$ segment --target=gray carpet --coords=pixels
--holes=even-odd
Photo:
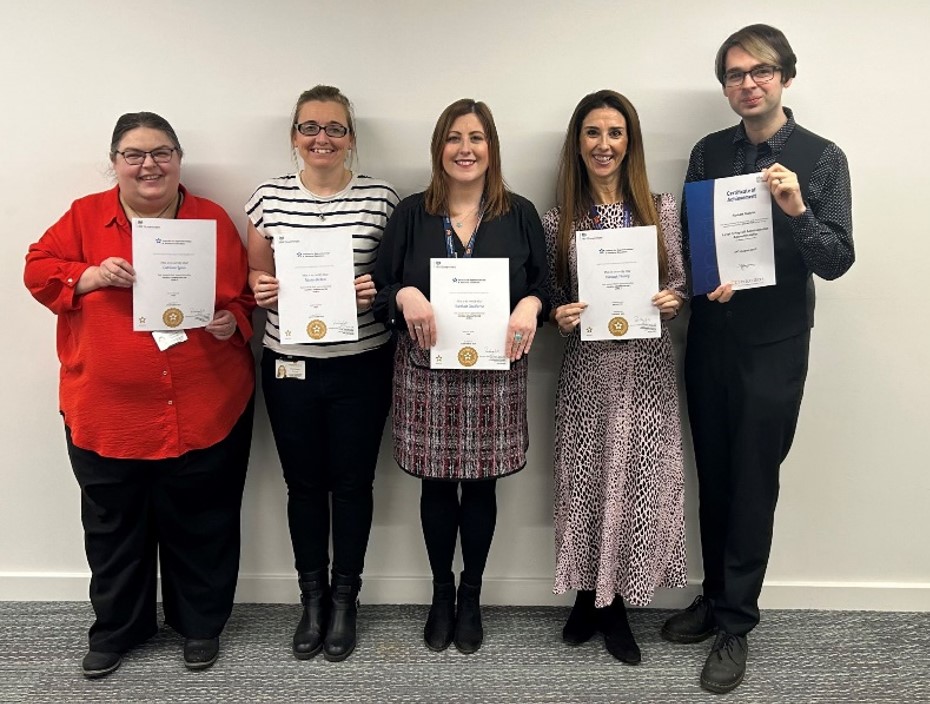
[[[465,656],[452,649],[438,655],[427,650],[421,641],[426,606],[362,606],[358,649],[343,663],[327,663],[321,656],[301,663],[290,656],[290,637],[299,614],[298,606],[238,604],[223,636],[219,662],[201,674],[187,671],[181,662],[181,637],[167,628],[143,646],[127,654],[119,671],[99,681],[84,680],[79,667],[92,614],[88,603],[0,602],[0,702],[303,702],[428,703],[701,702],[716,698],[698,687],[698,676],[710,643],[682,646],[663,642],[657,632],[668,611],[634,610],[630,620],[645,657],[639,667],[620,664],[605,652],[600,636],[578,648],[563,645],[559,633],[568,609],[552,607],[484,607],[486,643],[477,655]],[[881,703],[930,702],[930,614],[861,612],[768,611],[750,638],[750,664],[744,684],[725,699],[729,702],[776,703]]]

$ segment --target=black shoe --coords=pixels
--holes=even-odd
[[[618,660],[627,664],[635,665],[640,663],[642,658],[640,649],[636,641],[629,624],[625,607],[622,597],[617,595],[611,605],[606,609],[605,620],[602,626],[606,650]]]
[[[329,602],[329,587],[326,569],[300,574],[299,581],[301,592],[301,602],[303,606],[303,614],[293,637],[293,653],[297,659],[304,660],[312,658],[323,649],[324,633],[328,618]]]
[[[429,649],[437,652],[445,650],[452,643],[455,627],[455,599],[456,595],[454,582],[440,583],[434,581],[432,602],[424,630],[424,640]]]
[[[356,646],[356,638],[358,595],[362,582],[358,575],[344,575],[334,571],[332,577],[331,596],[332,594],[331,610],[323,645],[324,658],[331,662],[341,662],[351,655]]]
[[[576,599],[568,618],[562,630],[562,638],[565,643],[574,646],[580,645],[590,640],[598,630],[598,614],[595,608],[595,591],[577,590]]]
[[[217,661],[219,650],[219,638],[216,637],[208,639],[204,639],[186,638],[184,645],[183,654],[185,666],[191,670],[203,670],[211,667]]]
[[[461,580],[457,594],[457,604],[454,636],[453,640],[456,648],[464,654],[470,654],[476,652],[481,647],[483,640],[483,629],[480,610],[480,585],[476,586],[469,585]]]
[[[101,678],[113,672],[119,668],[121,664],[121,654],[114,652],[105,652],[90,650],[84,657],[82,661],[82,671],[84,676],[89,679]]]
[[[740,636],[720,631],[717,636],[711,651],[703,667],[700,678],[701,688],[716,693],[727,693],[736,688],[743,681],[748,653],[748,644],[746,636]]]
[[[712,603],[705,597],[700,595],[694,599],[690,606],[669,618],[661,628],[661,636],[666,640],[678,643],[696,643],[705,640],[716,631]]]

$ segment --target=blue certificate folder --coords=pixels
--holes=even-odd
[[[718,265],[716,247],[714,208],[714,197],[715,179],[686,183],[684,188],[688,227],[688,239],[690,254],[692,281],[692,294],[696,295],[708,293],[716,289],[721,283]]]

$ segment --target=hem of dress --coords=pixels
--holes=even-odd
[[[436,477],[416,473],[404,467],[395,457],[395,461],[400,469],[408,475],[415,478],[422,479],[427,479],[435,481],[464,482],[477,482],[508,477],[518,473],[526,467],[526,462],[512,470],[508,472],[491,476],[472,478]]]

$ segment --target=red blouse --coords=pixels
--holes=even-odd
[[[150,332],[133,332],[131,288],[109,287],[78,295],[74,289],[86,268],[114,255],[132,261],[131,227],[118,200],[118,187],[76,200],[68,212],[28,249],[24,282],[35,298],[57,315],[57,350],[60,361],[60,408],[75,445],[110,458],[163,459],[208,447],[225,438],[249,402],[254,386],[254,363],[249,344],[252,333],[250,315],[255,304],[247,284],[247,255],[235,226],[220,205],[192,195],[181,187],[184,197],[177,218],[216,220],[217,228],[216,311],[227,309],[236,317],[237,331],[228,341],[220,341],[202,329],[186,330],[188,340],[160,352]]]

